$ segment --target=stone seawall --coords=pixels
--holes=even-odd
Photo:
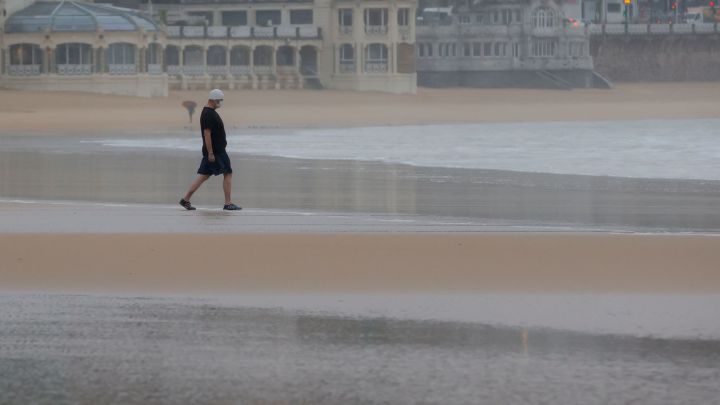
[[[592,36],[591,41],[591,49],[595,70],[615,82],[662,81],[720,81],[720,35],[665,35],[617,36]]]

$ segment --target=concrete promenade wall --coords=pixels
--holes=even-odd
[[[707,34],[705,35],[651,35],[591,36],[591,53],[596,71],[615,82],[664,81],[720,81],[720,34]]]

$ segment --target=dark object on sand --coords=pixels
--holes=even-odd
[[[183,101],[182,106],[186,108],[188,112],[190,121],[191,124],[192,122],[192,116],[194,112],[197,105],[197,103],[193,101]]]

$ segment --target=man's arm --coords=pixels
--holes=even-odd
[[[203,132],[204,139],[205,141],[205,145],[208,152],[208,159],[210,162],[214,162],[215,160],[214,152],[212,147],[211,130],[207,127]]]

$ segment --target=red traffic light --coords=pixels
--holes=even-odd
[[[715,1],[710,1],[708,5],[710,6],[708,7],[715,7]]]

